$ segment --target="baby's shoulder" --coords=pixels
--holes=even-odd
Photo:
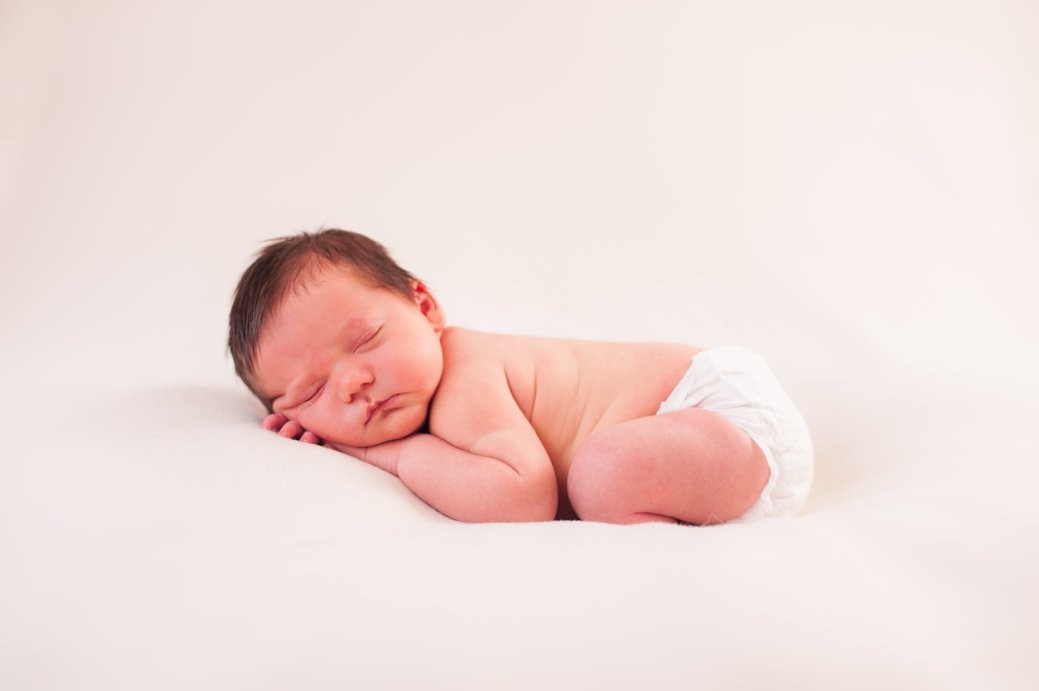
[[[430,411],[430,426],[433,433],[450,440],[457,425],[468,426],[475,410],[481,411],[480,417],[493,416],[494,412],[511,406],[516,356],[510,349],[510,337],[453,327],[442,332],[443,371]]]
[[[446,327],[441,334],[441,344],[446,358],[450,356],[463,355],[478,350],[482,342],[487,342],[489,334],[460,327]]]
[[[477,331],[458,327],[447,327],[441,335],[441,343],[446,368],[457,366],[489,366],[497,362],[503,364],[523,351],[522,343],[523,337]]]

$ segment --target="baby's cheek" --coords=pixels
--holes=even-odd
[[[396,439],[406,437],[417,432],[423,431],[426,426],[426,420],[428,413],[428,406],[416,406],[400,410],[398,419],[391,421],[394,423],[392,427],[392,438]]]
[[[315,433],[324,440],[351,446],[365,446],[370,444],[364,443],[364,432],[363,427],[345,418],[324,422],[320,426],[320,430],[314,429]]]

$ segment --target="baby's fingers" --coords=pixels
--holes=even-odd
[[[298,422],[290,420],[284,424],[278,432],[279,435],[288,438],[295,439],[301,436],[301,435],[305,430]]]
[[[267,430],[274,431],[279,431],[288,419],[279,413],[272,413],[265,418],[262,423],[262,427]]]
[[[321,444],[322,440],[315,434],[305,429],[297,422],[289,420],[283,415],[279,413],[274,413],[267,416],[262,423],[262,427],[267,430],[275,432],[281,436],[292,439],[298,439],[304,443],[315,444]]]
[[[317,435],[312,432],[308,431],[304,431],[299,440],[304,443],[315,444],[321,445],[322,441]]]

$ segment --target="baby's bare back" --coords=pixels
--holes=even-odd
[[[489,358],[500,362],[517,405],[530,422],[548,453],[560,481],[565,482],[574,450],[594,431],[618,423],[654,414],[688,368],[698,348],[688,345],[653,343],[612,343],[493,334],[449,327],[442,336],[445,382],[475,358],[485,363]],[[479,410],[479,401],[473,401],[474,410]]]

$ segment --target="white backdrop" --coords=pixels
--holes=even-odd
[[[960,359],[960,347],[980,354],[995,337],[1008,348],[1035,334],[1036,322],[1016,316],[1037,298],[1037,165],[1036,10],[1018,3],[742,3],[720,10],[711,3],[222,3],[7,2],[1,16],[4,104],[2,305],[12,333],[35,333],[10,361],[41,358],[61,381],[117,348],[128,374],[121,381],[207,379],[227,374],[219,355],[226,309],[236,274],[262,239],[327,224],[369,232],[440,291],[454,321],[480,328],[715,342],[732,339],[768,346],[818,340],[790,315],[835,312],[847,336],[870,338],[881,354],[916,364]],[[158,343],[179,355],[160,364],[149,354]],[[761,324],[762,303],[775,306],[781,318]]]
[[[953,544],[977,510],[993,531],[1007,519],[1017,531],[996,540],[982,527],[974,537],[1020,577],[1000,605],[1035,612],[1037,511],[1030,509],[1036,445],[1023,431],[1036,419],[1039,330],[1039,6],[1021,2],[476,2],[96,2],[8,0],[0,6],[0,290],[3,445],[0,530],[3,565],[0,628],[27,688],[82,688],[93,678],[131,685],[137,672],[95,677],[69,660],[113,654],[128,631],[113,624],[108,644],[60,628],[39,604],[50,597],[42,582],[63,584],[67,605],[113,595],[100,583],[78,588],[58,571],[95,549],[107,563],[164,535],[147,517],[128,535],[104,533],[128,514],[178,497],[162,484],[173,476],[207,497],[199,521],[221,521],[217,496],[291,480],[294,466],[236,463],[248,455],[268,460],[299,457],[253,429],[260,412],[234,380],[224,343],[231,290],[262,240],[327,224],[370,233],[431,286],[454,323],[480,329],[565,336],[748,345],[771,361],[813,426],[819,454],[818,482],[804,522],[839,536],[845,511],[862,508],[866,543],[884,545],[906,515],[957,528],[926,535],[902,556],[929,544]],[[978,630],[1002,633],[976,677],[897,676],[896,680],[986,681],[994,668],[1019,681],[1029,623],[992,616]],[[433,519],[401,493],[370,499],[349,498],[404,534]],[[303,506],[332,471],[390,490],[380,477],[343,463],[344,470],[315,470],[296,499]],[[195,665],[236,686],[252,658],[245,646],[225,666],[194,657]],[[66,677],[45,677],[26,650],[68,661]],[[315,662],[321,680],[361,679],[335,667],[334,656]],[[204,541],[188,552],[200,570],[211,555]],[[950,648],[934,643],[933,659],[972,645],[968,637]],[[507,533],[509,539],[556,542],[540,533]],[[822,558],[809,538],[794,553]],[[749,545],[780,528],[760,527]],[[286,681],[303,673],[286,661]],[[994,576],[978,592],[1003,588]],[[546,526],[574,536],[575,526]]]

